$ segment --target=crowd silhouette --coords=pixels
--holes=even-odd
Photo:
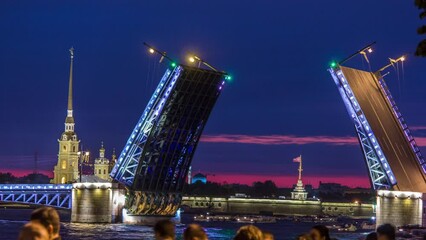
[[[23,226],[19,234],[18,240],[60,240],[60,218],[58,213],[54,208],[48,207],[42,207],[33,211],[30,217],[30,221]],[[253,225],[246,225],[239,228],[232,240],[275,240],[274,235],[272,233],[264,231]],[[155,240],[177,240],[175,223],[169,220],[162,220],[157,222],[153,228]],[[366,236],[366,240],[396,240],[396,228],[390,224],[385,224],[378,227],[376,231],[371,233]],[[300,235],[295,239],[300,240],[331,240],[328,228],[323,225],[316,225],[311,228],[309,232]],[[208,236],[203,227],[197,224],[189,224],[183,232],[182,240],[208,240]]]

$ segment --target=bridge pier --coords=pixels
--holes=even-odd
[[[376,222],[377,227],[382,224],[388,223],[392,224],[396,226],[413,225],[418,225],[422,226],[423,220],[423,193],[417,192],[390,191],[386,190],[378,190],[377,193]]]
[[[71,222],[86,223],[113,223],[122,221],[122,211],[125,200],[125,190],[119,188],[117,183],[84,183],[74,183],[72,190],[72,199]]]

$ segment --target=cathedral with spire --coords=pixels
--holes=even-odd
[[[75,124],[73,114],[73,72],[74,50],[72,47],[69,51],[70,51],[70,71],[69,76],[68,99],[68,104],[67,113],[65,121],[65,128],[63,132],[58,140],[59,146],[58,157],[58,161],[54,169],[54,177],[51,182],[57,184],[63,184],[77,181],[79,177],[79,154],[79,145],[80,141],[77,136],[75,132]]]
[[[75,131],[75,123],[73,115],[73,73],[74,53],[74,49],[70,48],[70,67],[68,93],[68,102],[67,113],[65,121],[65,129],[58,140],[59,146],[57,163],[54,168],[54,177],[51,181],[51,183],[58,184],[63,184],[75,182],[85,182],[110,181],[109,173],[110,173],[116,161],[115,149],[114,148],[111,161],[105,157],[105,150],[102,142],[101,147],[99,150],[99,157],[95,159],[93,166],[93,174],[88,175],[84,175],[79,171],[83,169],[80,161],[85,157],[85,161],[89,162],[89,152],[81,152],[79,149],[80,142]]]

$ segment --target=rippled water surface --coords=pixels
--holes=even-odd
[[[63,222],[61,228],[61,233],[62,239],[68,240],[77,239],[81,239],[85,240],[92,239],[104,239],[108,240],[119,239],[153,239],[152,227],[120,224],[83,224]],[[0,225],[0,239],[16,239],[20,228],[26,221],[22,220],[29,217],[31,210],[0,210]],[[308,231],[313,224],[309,223],[279,222],[270,224],[256,224],[259,228],[273,233],[278,240],[293,239],[300,234]],[[201,223],[206,229],[211,240],[220,240],[231,239],[237,229],[244,224],[216,222],[217,223]],[[366,235],[363,233],[333,233],[333,237],[340,239],[359,239]],[[177,226],[177,231],[178,239],[180,239],[186,224],[191,222],[193,216],[183,215],[182,220],[183,224]],[[70,217],[62,213],[62,219],[66,220]]]

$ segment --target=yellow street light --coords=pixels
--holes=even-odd
[[[155,52],[154,49],[150,48],[149,47],[149,52],[152,54]]]
[[[190,56],[188,60],[192,63],[195,62],[195,58],[191,56],[191,58]]]

